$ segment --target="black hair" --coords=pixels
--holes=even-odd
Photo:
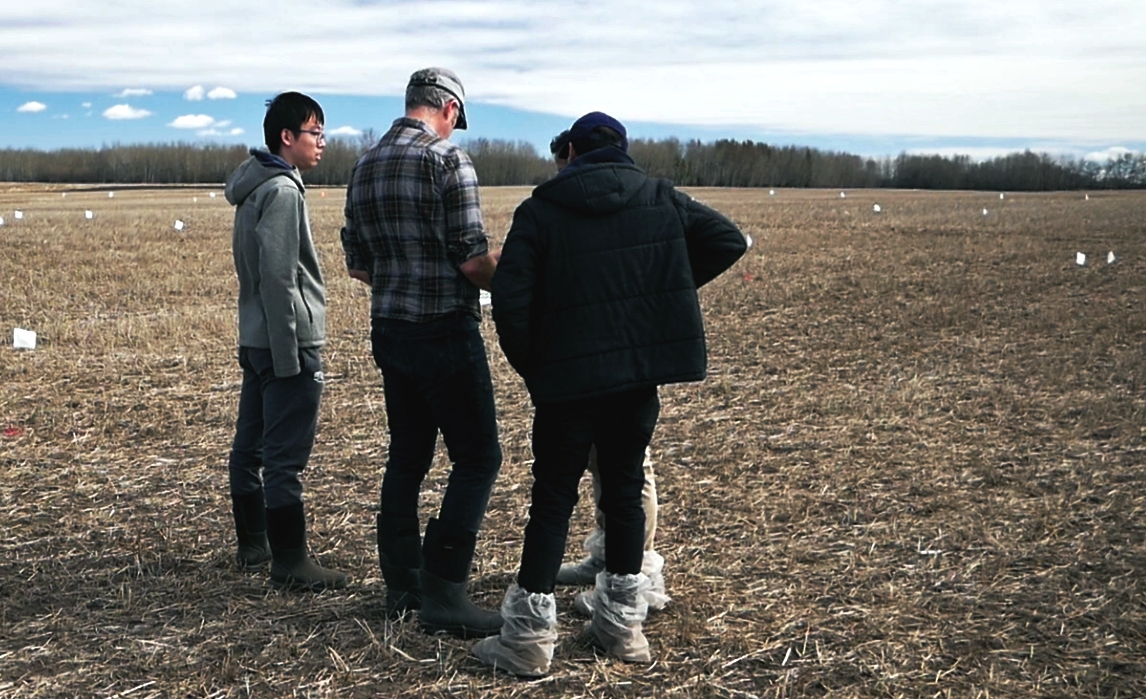
[[[266,146],[271,153],[278,154],[282,144],[281,135],[283,129],[288,129],[297,135],[304,124],[312,117],[322,125],[325,120],[323,110],[317,101],[307,95],[297,92],[283,92],[266,102],[267,110],[263,123],[264,138]]]
[[[567,161],[569,159],[570,135],[570,131],[566,129],[552,139],[550,143],[550,150],[554,158]]]
[[[572,144],[579,156],[592,151],[611,146],[621,148],[625,141],[625,137],[621,133],[609,126],[596,126],[588,135],[573,140]]]

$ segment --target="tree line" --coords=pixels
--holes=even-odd
[[[763,143],[723,139],[712,142],[634,139],[629,146],[632,157],[652,176],[667,178],[683,186],[816,188],[875,188],[1037,191],[1146,187],[1146,154],[1126,154],[1103,163],[1025,152],[975,162],[968,156],[915,155],[905,153],[893,158],[876,159],[800,146],[774,146]],[[219,184],[249,155],[246,146],[177,143],[144,145],[112,145],[97,149],[69,148],[50,151],[31,149],[0,149],[0,181],[81,184]],[[460,142],[470,155],[483,186],[537,185],[556,172],[552,159],[524,141],[477,139]],[[309,185],[344,186],[358,157],[378,139],[372,130],[357,138],[333,139],[327,144],[321,164],[303,175]]]

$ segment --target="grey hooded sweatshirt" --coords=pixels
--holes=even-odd
[[[269,152],[251,149],[252,157],[239,166],[228,180],[225,190],[226,200],[236,207],[233,234],[233,258],[239,282],[238,321],[240,346],[271,349],[275,375],[282,378],[297,375],[301,370],[298,352],[300,348],[321,347],[325,341],[325,286],[311,234],[303,184],[298,170]]]

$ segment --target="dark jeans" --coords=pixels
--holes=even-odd
[[[375,362],[382,372],[390,439],[388,459],[381,487],[381,511],[384,516],[403,521],[417,520],[421,485],[432,463],[439,430],[453,465],[438,517],[446,531],[456,528],[474,535],[479,531],[502,460],[490,372],[484,344],[476,319],[468,315],[455,315],[427,323],[372,318],[372,345]]]
[[[302,503],[301,473],[307,464],[315,441],[322,387],[315,374],[322,371],[320,348],[299,349],[300,372],[297,376],[282,378],[275,376],[271,351],[267,349],[239,347],[239,361],[243,374],[235,436],[229,459],[230,493],[237,496],[246,495],[262,489],[267,508],[277,508]]]
[[[517,584],[530,593],[552,593],[564,553],[570,518],[577,500],[579,482],[586,468],[590,449],[595,443],[602,490],[599,506],[606,518],[606,571],[618,574],[640,573],[643,558],[645,517],[642,505],[642,489],[644,485],[643,460],[657,421],[660,407],[656,387],[647,387],[587,400],[536,405],[532,439],[534,457],[532,497]]]

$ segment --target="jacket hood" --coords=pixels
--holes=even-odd
[[[534,190],[533,196],[573,210],[596,214],[612,213],[625,207],[628,201],[638,193],[648,178],[627,153],[617,148],[610,147],[591,152],[578,157],[556,176]]]
[[[286,176],[296,183],[301,192],[305,190],[298,171],[277,155],[258,149],[251,149],[250,153],[252,157],[242,163],[232,174],[227,181],[224,193],[227,201],[233,205],[239,205],[262,184],[273,177]]]

